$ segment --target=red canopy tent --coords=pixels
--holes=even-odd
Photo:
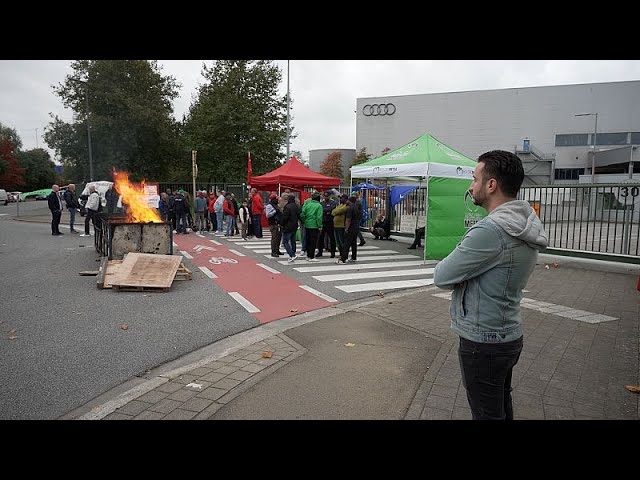
[[[341,182],[340,178],[334,177],[326,176],[313,171],[306,167],[293,155],[286,163],[272,171],[260,176],[251,177],[250,182],[251,187],[255,187],[259,190],[276,190],[280,191],[281,188],[288,188],[298,190],[302,190],[306,185],[320,190],[339,186]]]

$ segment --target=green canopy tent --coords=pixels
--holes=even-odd
[[[385,178],[390,181],[411,178],[420,182],[426,181],[425,244],[424,258],[440,260],[447,256],[455,247],[470,226],[484,216],[486,212],[469,200],[467,194],[476,162],[448,146],[429,134],[424,134],[411,142],[377,158],[350,168],[351,177],[368,179]]]
[[[27,198],[32,196],[41,197],[45,197],[49,195],[52,191],[52,189],[50,188],[44,188],[46,189],[42,189],[24,193],[23,192],[20,196],[21,201],[23,201]]]

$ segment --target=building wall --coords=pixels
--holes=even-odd
[[[589,133],[590,143],[594,129],[594,116],[575,117],[576,113],[598,112],[598,134],[612,132],[640,132],[640,81],[617,82],[488,90],[432,94],[363,98],[357,99],[356,136],[356,150],[363,148],[377,157],[386,146],[393,150],[425,133],[429,133],[469,157],[476,158],[485,151],[500,149],[514,152],[521,149],[525,138],[529,138],[531,147],[544,154],[555,154],[555,168],[589,168],[587,155],[590,146],[568,147],[555,147],[555,134]],[[395,113],[388,115],[366,116],[370,111],[368,105],[389,103],[395,105]],[[637,148],[633,155],[638,155],[634,161],[640,161],[640,155]],[[598,149],[608,147],[599,145]]]
[[[317,149],[309,151],[309,168],[314,171],[320,172],[320,166],[324,160],[330,153],[338,151],[342,154],[342,163],[343,175],[348,174],[351,163],[356,154],[356,149],[344,149],[336,148],[334,149]]]

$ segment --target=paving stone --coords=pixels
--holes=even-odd
[[[175,401],[167,398],[155,404],[148,408],[150,410],[162,413],[166,415],[173,411],[175,409],[179,407],[183,403],[181,402]]]
[[[183,384],[170,381],[156,388],[155,390],[162,392],[168,393],[169,394],[174,392],[183,388],[184,386]]]
[[[222,389],[213,387],[211,387],[196,395],[198,397],[212,400],[214,401],[224,395],[228,392],[226,389]]]
[[[196,412],[200,412],[207,408],[212,402],[212,400],[200,397],[194,397],[189,400],[183,404],[180,408],[186,410],[194,411]]]
[[[436,396],[434,395],[428,395],[425,405],[427,407],[431,407],[436,409],[452,411],[454,406],[455,399],[453,398]]]
[[[194,382],[198,377],[199,376],[189,374],[185,374],[178,377],[173,380],[174,382],[179,383],[185,385]]]
[[[187,410],[179,409],[176,409],[162,419],[165,420],[189,420],[196,416],[197,412]]]
[[[209,367],[200,367],[190,371],[189,374],[194,375],[198,377],[201,377],[210,373],[214,370],[213,369]]]
[[[130,420],[134,418],[131,416],[115,412],[103,418],[105,419],[102,420]]]
[[[259,365],[255,363],[251,363],[253,364],[248,365],[245,367],[241,368],[241,371],[244,371],[252,373],[256,373],[268,367],[265,365]]]
[[[191,390],[183,389],[180,390],[175,392],[167,397],[170,400],[172,400],[180,402],[185,402],[196,395],[199,392]]]
[[[165,417],[164,413],[157,412],[150,410],[146,410],[141,413],[132,419],[135,420],[159,420]]]
[[[217,372],[213,372],[208,374],[201,378],[201,380],[206,381],[211,383],[215,383],[223,379],[227,374]]]
[[[244,367],[250,364],[251,362],[247,360],[243,359],[240,359],[228,365],[231,366],[232,366],[240,368]]]
[[[135,416],[139,414],[143,411],[149,408],[153,404],[144,402],[137,400],[133,400],[128,403],[115,411],[118,413],[133,416]]]
[[[240,368],[241,367],[236,367],[228,365],[227,365],[217,369],[214,373],[218,373],[222,374],[227,375],[234,372]]]
[[[243,381],[255,375],[251,372],[243,371],[240,370],[228,375],[227,378],[234,380]]]
[[[218,410],[224,406],[223,404],[216,403],[212,403],[212,404],[193,418],[193,420],[207,420],[211,418]]]
[[[451,411],[447,410],[442,410],[430,407],[425,407],[420,417],[421,420],[451,420]]]
[[[228,378],[219,381],[211,386],[217,388],[221,389],[230,390],[242,382]]]
[[[137,398],[137,400],[144,402],[153,404],[158,402],[162,400],[167,397],[170,393],[159,391],[157,388]]]

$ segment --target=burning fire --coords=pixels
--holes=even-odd
[[[147,200],[147,196],[144,189],[144,182],[138,184],[129,182],[128,172],[114,172],[113,176],[114,180],[114,187],[118,194],[122,195],[122,201],[126,206],[127,220],[132,223],[161,223],[162,221],[158,212],[155,208],[149,206]]]

